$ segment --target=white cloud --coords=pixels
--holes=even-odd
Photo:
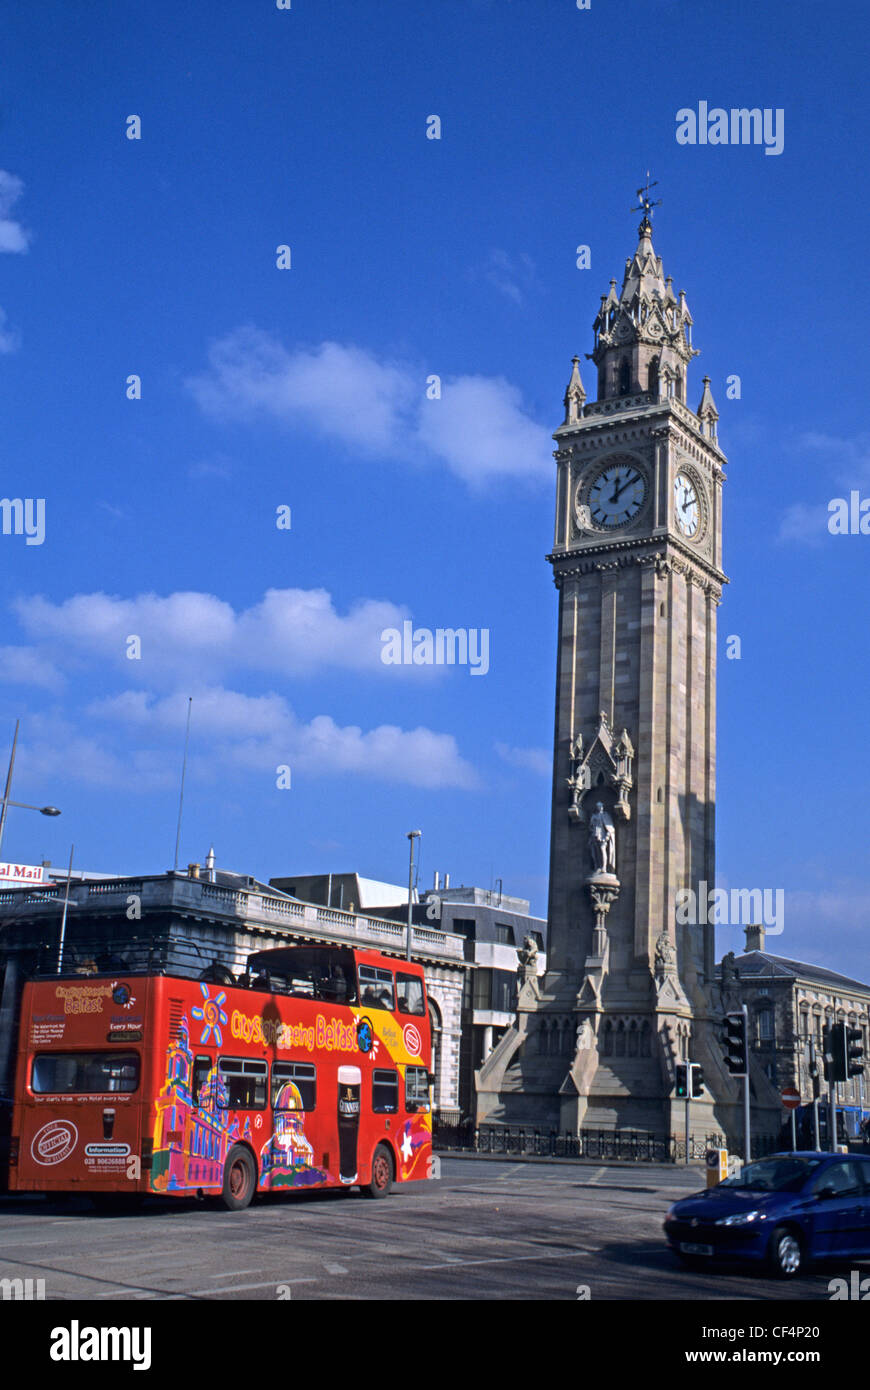
[[[513,766],[545,776],[551,776],[553,771],[553,761],[551,752],[546,749],[514,747],[500,742],[495,745],[498,756],[507,763]]]
[[[782,541],[793,541],[809,544],[818,544],[829,538],[828,523],[829,516],[827,503],[820,502],[815,504],[795,503],[790,505],[781,518],[778,539]]]
[[[293,771],[315,776],[341,774],[366,776],[377,780],[429,788],[474,788],[479,780],[473,768],[460,755],[454,737],[421,727],[409,730],[386,724],[364,732],[359,726],[339,726],[329,715],[317,715],[308,723],[300,722],[285,699],[277,694],[254,696],[213,686],[195,693],[192,711],[192,750],[202,767],[207,760],[214,766],[231,765],[273,775],[278,765],[288,763]],[[158,735],[182,730],[187,718],[187,697],[179,694],[159,699],[140,689],[91,703],[87,716]],[[202,742],[209,742],[208,760],[203,757]]]
[[[512,255],[500,248],[492,248],[489,253],[483,270],[484,278],[502,294],[516,304],[521,306],[525,301],[527,294],[540,292],[541,285],[534,262],[526,253],[522,252]]]
[[[0,681],[10,684],[33,685],[52,690],[58,690],[64,683],[62,675],[48,658],[35,649],[21,646],[0,646]]]
[[[54,800],[57,794],[51,790],[59,784],[81,783],[85,785],[127,791],[133,798],[137,793],[178,787],[179,755],[177,749],[113,747],[105,737],[81,733],[73,722],[55,716],[30,713],[20,742],[16,763],[16,772],[28,785],[42,787],[44,791],[32,793],[37,802],[44,796]]]
[[[380,455],[404,461],[440,463],[472,486],[486,482],[494,475],[545,481],[553,474],[549,430],[535,422],[525,411],[519,390],[501,377],[472,376],[443,377],[441,399],[426,398],[426,371],[408,364],[380,360],[364,349],[331,342],[289,353],[276,338],[250,326],[235,331],[212,345],[208,353],[209,369],[186,382],[202,410],[217,416],[270,417],[290,426],[308,428],[353,447],[357,453]]]
[[[503,477],[549,479],[554,471],[547,432],[525,415],[519,390],[503,379],[466,375],[446,384],[441,400],[425,401],[419,418],[418,438],[430,454],[442,460],[454,473],[474,487],[487,483],[490,479]]]
[[[416,675],[436,668],[388,667],[381,662],[381,631],[401,625],[408,612],[389,601],[367,599],[354,604],[346,614],[338,613],[327,590],[271,589],[252,607],[239,611],[213,594],[185,590],[164,596],[145,594],[128,599],[102,593],[78,594],[58,604],[39,596],[18,599],[12,606],[24,631],[34,640],[49,643],[57,661],[65,654],[97,657],[129,672],[144,670],[147,680],[208,679],[227,671],[245,669],[304,676],[325,668]],[[141,666],[127,660],[127,638],[133,634],[141,638]]]
[[[277,339],[253,327],[244,327],[213,344],[208,354],[210,373],[191,378],[187,384],[203,410],[216,414],[269,414],[287,423],[300,423],[368,451],[394,451],[399,447],[402,423],[411,407],[416,385],[405,369],[381,362],[363,350],[326,341],[315,349],[288,353]]]
[[[4,310],[0,307],[0,353],[5,354],[11,353],[17,350],[20,345],[20,336],[17,330],[7,327],[7,316]]]
[[[29,244],[29,235],[20,224],[8,215],[23,192],[23,182],[19,177],[4,170],[0,170],[0,252],[19,253],[27,252]]]

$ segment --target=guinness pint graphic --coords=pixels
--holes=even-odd
[[[357,1153],[360,1112],[361,1072],[357,1066],[341,1066],[338,1070],[338,1096],[339,1176],[341,1183],[353,1184],[357,1181],[358,1171]]]

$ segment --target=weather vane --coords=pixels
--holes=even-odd
[[[658,181],[649,182],[649,170],[647,170],[647,184],[638,189],[636,194],[639,200],[639,206],[630,210],[633,212],[642,211],[647,219],[655,206],[661,205],[662,200],[651,201],[648,196],[651,188],[657,186]]]

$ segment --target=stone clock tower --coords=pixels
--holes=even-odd
[[[722,1002],[714,992],[714,928],[677,924],[677,891],[714,883],[716,628],[722,585],[722,493],[725,459],[716,437],[718,415],[706,376],[697,412],[687,405],[693,322],[683,290],[676,293],[654,249],[647,201],[635,253],[627,260],[621,290],[613,279],[594,322],[592,362],[597,373],[597,399],[588,400],[575,356],[557,442],[556,523],[551,561],[559,603],[547,973],[539,982],[531,964],[522,965],[518,1017],[478,1073],[479,1120],[548,1125],[573,1132],[586,1128],[635,1128],[682,1135],[685,1107],[673,1097],[676,1061],[695,1060],[704,1066],[706,1090],[692,1106],[694,1132],[734,1131],[735,1083],[723,1067],[716,1037]]]

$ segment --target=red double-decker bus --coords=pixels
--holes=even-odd
[[[23,993],[9,1179],[12,1191],[219,1195],[230,1210],[246,1208],[256,1193],[357,1185],[374,1198],[387,1195],[393,1183],[429,1177],[431,1168],[430,1037],[428,1007],[422,966],[351,947],[310,945],[275,949],[250,956],[247,974],[232,985],[154,974],[61,975],[29,981]]]

